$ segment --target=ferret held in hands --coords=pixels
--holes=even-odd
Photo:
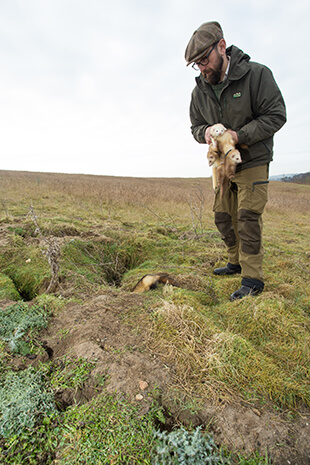
[[[219,123],[212,126],[210,132],[211,142],[207,156],[209,164],[212,168],[213,188],[220,187],[221,197],[223,197],[227,187],[228,181],[235,176],[236,165],[242,162],[240,152],[235,148],[235,144],[232,136],[221,123]]]

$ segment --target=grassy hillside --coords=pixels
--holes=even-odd
[[[300,184],[310,184],[310,172],[305,173],[297,174],[296,175],[289,177],[284,177],[280,180],[286,182],[290,182]]]
[[[180,463],[176,457],[185,454],[187,464],[196,463],[184,445],[197,457],[206,460],[208,449],[215,463],[248,464],[288,463],[301,465],[309,463],[310,367],[310,342],[309,233],[310,189],[305,185],[271,182],[269,200],[264,217],[265,272],[266,284],[264,294],[229,303],[229,295],[240,286],[240,277],[215,277],[212,268],[226,263],[225,249],[213,223],[212,205],[213,197],[210,179],[145,179],[0,171],[0,317],[3,330],[0,334],[0,463],[93,464]],[[133,287],[145,274],[167,273],[179,283],[178,287],[162,286],[141,294],[131,293]],[[28,395],[25,386],[34,387]],[[180,436],[169,438],[179,430]]]

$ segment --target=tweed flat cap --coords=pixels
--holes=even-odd
[[[210,46],[214,44],[218,41],[223,38],[223,32],[221,27],[219,23],[215,21],[211,21],[202,24],[193,34],[187,46],[185,53],[185,59],[187,62],[187,66],[192,63],[198,61],[206,54],[207,50]]]

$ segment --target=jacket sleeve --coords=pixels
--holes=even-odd
[[[286,122],[286,110],[284,101],[281,93],[275,81],[271,71],[267,67],[263,66],[258,69],[252,69],[251,84],[251,104],[254,117],[251,121],[242,127],[237,133],[240,144],[252,145],[260,141],[273,136]]]
[[[191,131],[193,136],[197,142],[206,144],[205,135],[205,133],[206,129],[212,124],[208,124],[205,119],[202,115],[198,107],[195,96],[194,92],[193,91],[191,98],[190,109]]]

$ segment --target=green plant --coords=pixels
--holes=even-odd
[[[211,465],[224,464],[229,464],[228,460],[223,456],[215,444],[211,435],[202,435],[200,426],[192,432],[189,432],[183,428],[169,432],[155,432],[156,444],[156,453],[154,457],[154,465],[201,465],[202,463]]]
[[[72,389],[81,388],[87,380],[89,376],[90,371],[94,368],[94,363],[88,361],[84,359],[80,358],[78,360],[74,359],[65,358],[57,360],[51,364],[52,372],[50,378],[51,385],[54,390]]]
[[[9,225],[8,230],[9,230],[22,237],[25,238],[27,235],[28,234],[25,228],[19,227],[15,227],[17,228],[11,227]]]
[[[4,310],[0,311],[0,339],[1,339],[8,343],[11,352],[21,353],[24,354],[30,352],[30,348],[27,344],[24,336],[27,336],[28,340],[35,334],[36,330],[47,327],[48,321],[48,316],[49,314],[45,306],[39,304],[31,306],[23,302],[20,302],[8,307]]]
[[[70,407],[64,414],[62,435],[65,439],[63,446],[59,451],[59,464],[70,465],[82,463],[93,464],[104,464],[125,465],[140,464],[151,465],[151,453],[154,443],[153,430],[155,417],[157,417],[158,407],[153,405],[145,416],[140,414],[138,406],[118,397],[104,392],[86,405]]]
[[[7,352],[5,349],[5,341],[1,341],[0,339],[0,376],[6,371],[7,367],[7,361],[9,357]]]
[[[62,441],[60,423],[61,419],[59,414],[58,416],[43,417],[42,422],[37,424],[32,428],[26,428],[21,433],[13,435],[7,438],[0,439],[0,463],[8,465],[19,465],[23,464],[32,465],[44,464],[48,465],[52,464],[56,454],[57,448],[61,446]]]
[[[257,452],[250,457],[243,457],[239,454],[238,453],[238,458],[235,460],[238,460],[237,465],[270,465],[271,462],[269,461],[268,456],[266,451],[265,457],[260,456]]]
[[[56,410],[53,399],[53,394],[46,389],[42,373],[31,368],[17,373],[10,371],[4,376],[0,383],[0,435],[6,438],[16,434],[20,434],[23,430],[33,428],[38,421],[40,417],[49,416],[56,413]]]

